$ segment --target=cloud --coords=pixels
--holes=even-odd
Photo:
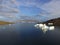
[[[30,7],[31,6],[35,6],[39,8],[40,8],[41,3],[40,0],[18,0],[20,1],[16,1],[18,2],[17,5],[22,6]]]
[[[3,0],[3,4],[2,2],[0,5],[0,20],[6,20],[7,18],[7,22],[9,20],[14,21],[12,20],[17,20],[19,18],[17,16],[19,12],[18,6],[16,0]],[[2,1],[0,0],[0,1],[1,3]]]
[[[51,19],[60,17],[60,0],[18,0],[17,2],[14,0],[13,0],[18,7],[21,6],[31,7],[29,6],[35,7],[41,9],[41,10],[40,14],[37,15],[41,15],[39,17],[41,18],[39,20],[45,21]],[[37,16],[36,19],[38,18]]]
[[[47,13],[44,14],[47,17],[47,19],[57,18],[60,17],[60,0],[52,0],[51,2],[48,3],[45,3],[44,5],[41,6],[42,9],[45,10]],[[47,14],[48,13],[48,14]],[[48,17],[47,16],[48,16]]]
[[[21,7],[21,5],[29,7],[30,6],[34,6],[43,10],[44,11],[39,12],[41,13],[37,15],[39,15],[41,16],[39,16],[42,21],[43,19],[43,21],[51,19],[60,17],[60,0],[46,0],[48,1],[42,0],[24,0],[19,2]],[[38,17],[37,16],[37,18],[38,18]],[[44,20],[44,19],[45,19],[46,20]]]
[[[4,17],[13,17],[15,19],[16,18],[17,19],[20,16],[20,12],[21,10],[19,10],[19,7],[21,7],[21,6],[26,6],[26,7],[35,7],[41,9],[40,13],[36,15],[40,15],[39,17],[41,18],[39,20],[41,19],[42,20],[44,21],[44,18],[45,20],[52,19],[52,18],[57,18],[57,17],[60,17],[60,0],[8,0],[8,2],[6,3],[5,7],[3,4],[2,6],[0,5],[0,9],[2,8],[2,6],[3,6],[4,8],[6,8],[6,9],[10,9],[11,12],[8,13],[0,13],[2,16],[4,16]],[[19,12],[14,14],[14,12]],[[16,8],[12,8],[12,7],[16,7]],[[36,19],[38,18],[37,16]],[[13,12],[13,14],[11,12]],[[0,10],[0,11],[2,11]],[[16,16],[14,17],[14,16]],[[6,0],[5,0],[6,1]],[[10,2],[9,1],[10,1]],[[13,5],[14,5],[14,6]],[[12,7],[11,6],[12,6]],[[4,10],[5,10],[5,9]],[[8,11],[8,10],[7,10]],[[10,13],[10,14],[9,13]],[[22,14],[21,14],[22,15]],[[19,16],[18,16],[19,15]]]
[[[21,6],[23,6],[30,7],[30,6],[38,8],[44,11],[39,12],[41,13],[37,15],[42,15],[40,16],[39,16],[41,21],[42,19],[43,21],[47,20],[54,18],[56,18],[60,16],[60,5],[59,7],[60,1],[58,0],[45,0],[47,1],[43,0],[20,0],[18,4]],[[37,16],[37,18],[38,18],[38,17]],[[44,19],[45,19],[46,20],[44,20]]]

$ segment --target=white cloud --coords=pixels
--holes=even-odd
[[[17,1],[16,5],[17,4],[19,6],[27,6],[25,7],[36,6],[38,8],[40,8],[41,2],[39,2],[36,0],[23,0],[21,1]]]
[[[4,20],[8,21],[9,20],[13,21],[13,20],[17,20],[19,18],[17,16],[19,11],[18,8],[14,8],[14,7],[18,7],[16,0],[3,0],[3,4],[0,4],[0,20]],[[7,20],[5,19],[9,19]],[[1,1],[0,0],[0,2],[1,2]]]
[[[21,1],[11,0],[11,3],[14,3],[16,7],[17,6],[19,8],[19,6],[36,6],[38,8],[42,9],[43,10],[42,13],[38,14],[41,15],[42,17],[40,17],[41,20],[43,20],[45,19],[47,20],[52,18],[57,18],[57,17],[60,17],[60,0],[53,0],[49,2],[44,4],[42,4],[41,2],[36,2],[37,0],[23,0],[22,2]],[[10,8],[14,10],[13,12],[15,11],[16,12],[20,11],[20,10],[18,10],[17,8],[16,9],[15,8],[14,9],[13,8],[11,8],[11,6],[9,7],[8,6],[10,5],[9,1],[8,4],[7,4],[8,6],[6,6],[9,10]],[[3,13],[5,16],[9,16],[10,14],[5,14]],[[15,18],[17,18],[13,16],[14,14],[11,14],[10,18],[11,16]],[[1,7],[1,5],[0,6]],[[10,1],[10,0],[9,0]],[[12,5],[12,4],[11,4]],[[5,7],[5,6],[4,6]],[[15,16],[16,16],[16,15]]]
[[[47,3],[46,3],[40,7],[48,13],[43,14],[46,16],[48,16],[49,19],[53,18],[57,18],[60,17],[60,0],[52,0],[51,2]],[[46,14],[49,13],[48,15]]]
[[[26,6],[37,6],[35,7],[39,8],[43,10],[42,13],[38,14],[42,16],[43,17],[40,17],[41,20],[45,20],[43,19],[48,20],[54,18],[60,17],[60,0],[51,0],[50,2],[43,4],[41,2],[39,3],[33,1],[27,0],[26,1],[22,0],[25,2],[19,2],[18,5],[19,3],[21,7],[21,5]]]

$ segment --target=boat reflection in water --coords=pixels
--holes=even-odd
[[[48,26],[45,24],[35,24],[37,25],[33,25],[37,28],[43,29],[41,30],[45,33],[49,30],[54,30],[55,27],[53,26]]]

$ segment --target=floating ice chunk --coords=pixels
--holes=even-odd
[[[39,24],[39,26],[41,29],[44,25],[43,24]]]
[[[49,27],[44,24],[43,28],[42,26],[42,30],[45,34],[47,30],[48,32]]]
[[[55,27],[53,26],[48,26],[45,24],[37,24],[33,26],[37,27],[35,28],[39,28],[45,33],[49,30],[54,30]]]
[[[50,30],[54,30],[55,27],[54,26],[50,26],[49,29]]]
[[[33,25],[38,28],[41,28],[45,25],[41,24],[35,24],[37,25]]]
[[[37,27],[35,28],[39,28],[39,24],[37,24],[33,26]]]
[[[49,27],[48,26],[44,26],[43,25],[42,30],[48,30]]]
[[[48,23],[48,25],[53,25],[53,23]]]

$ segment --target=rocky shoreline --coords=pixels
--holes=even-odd
[[[11,22],[0,21],[0,25],[12,24],[13,24],[15,23]]]
[[[44,23],[48,25],[48,23],[53,23],[54,26],[60,26],[60,18],[55,18],[57,19],[52,19],[45,22]]]

